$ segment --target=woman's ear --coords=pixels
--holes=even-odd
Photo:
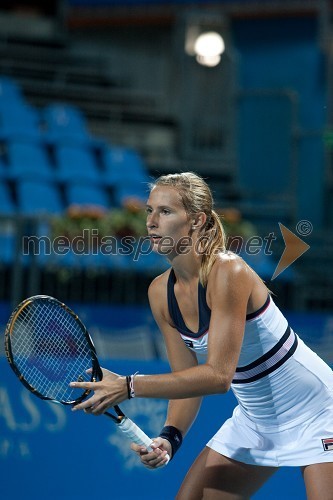
[[[192,223],[192,230],[201,229],[204,225],[206,221],[207,217],[205,213],[203,212],[198,212],[193,216]]]

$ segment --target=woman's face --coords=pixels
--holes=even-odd
[[[191,226],[190,218],[185,210],[180,196],[175,188],[164,186],[157,186],[153,188],[147,201],[147,228],[153,250],[168,256],[178,249],[180,244],[188,245]]]

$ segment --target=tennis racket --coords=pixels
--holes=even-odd
[[[84,400],[92,391],[68,387],[71,381],[93,381],[101,380],[103,376],[93,342],[86,328],[76,314],[68,307],[53,297],[42,295],[38,295],[26,299],[15,308],[8,322],[5,332],[5,350],[8,361],[15,374],[26,388],[41,399],[60,403],[64,405],[74,405]],[[124,414],[118,406],[113,406],[115,414],[107,412],[103,413],[112,419],[130,440],[151,450],[150,446],[152,441],[133,421]],[[91,369],[91,373],[87,373],[87,369]]]

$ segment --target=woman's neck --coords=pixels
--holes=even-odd
[[[191,252],[188,254],[178,255],[169,260],[170,263],[175,273],[177,280],[190,282],[193,278],[198,279],[200,270],[201,262],[201,256],[194,254]]]

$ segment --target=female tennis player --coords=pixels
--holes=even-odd
[[[162,175],[152,186],[147,204],[147,227],[154,251],[166,254],[171,267],[151,283],[148,294],[153,315],[164,337],[172,373],[157,375],[123,376],[104,370],[104,378],[101,382],[71,384],[95,391],[91,398],[74,407],[99,416],[110,407],[132,397],[169,399],[166,423],[159,437],[154,440],[153,452],[132,443],[132,449],[139,454],[144,465],[150,468],[162,467],[167,461],[166,453],[173,457],[198,413],[202,396],[233,391],[239,403],[233,414],[211,439],[189,470],[177,496],[178,500],[215,499],[241,499],[251,497],[280,466],[301,466],[309,500],[333,499],[333,372],[293,331],[273,300],[265,284],[241,258],[225,249],[225,234],[219,218],[214,211],[211,191],[205,181],[195,173]],[[205,362],[197,362],[200,354],[207,354]]]

